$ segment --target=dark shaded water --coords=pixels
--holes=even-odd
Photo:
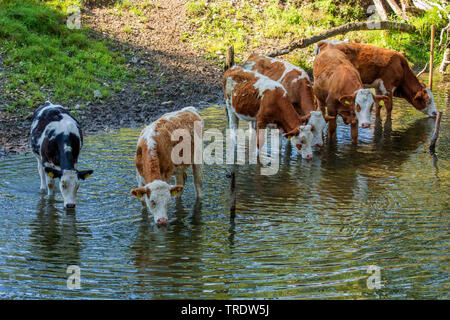
[[[0,160],[0,298],[215,298],[449,298],[449,183],[450,179],[448,101],[443,91],[435,96],[437,104],[444,112],[436,159],[426,153],[434,121],[396,100],[391,128],[360,130],[360,145],[355,149],[351,144],[349,127],[339,124],[337,143],[326,144],[321,152],[315,152],[313,162],[306,162],[284,142],[279,173],[273,176],[260,176],[258,167],[249,165],[240,167],[237,176],[237,214],[234,223],[229,220],[229,182],[227,165],[204,166],[204,201],[195,204],[191,172],[181,201],[170,203],[169,218],[177,218],[165,229],[158,229],[139,202],[128,194],[136,184],[133,159],[139,130],[131,129],[109,134],[87,137],[80,161],[80,168],[93,168],[96,172],[80,187],[76,214],[64,211],[59,190],[54,202],[39,194],[39,179],[35,159],[31,154]],[[204,110],[205,128],[225,128],[224,110],[212,107]],[[81,289],[70,289],[66,286],[68,265],[78,265],[81,271]],[[382,288],[369,290],[367,269],[369,265],[379,266]]]

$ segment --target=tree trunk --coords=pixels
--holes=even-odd
[[[401,17],[407,20],[409,20],[409,19],[405,12],[401,10],[401,9],[397,3],[396,4],[395,0],[386,0],[389,5],[396,14]]]
[[[383,20],[388,20],[388,16],[386,11],[382,3],[382,0],[373,0],[373,2],[377,10],[377,11],[382,19]]]
[[[440,66],[439,72],[442,74],[445,74],[447,66],[450,64],[450,48],[447,48],[445,51],[442,62]]]
[[[341,34],[345,34],[351,31],[366,30],[392,30],[410,33],[416,32],[416,28],[413,26],[408,24],[389,21],[371,21],[369,22],[363,22],[349,23],[336,27],[332,28],[328,30],[313,36],[295,41],[292,42],[286,46],[267,54],[269,57],[274,57],[286,54],[296,49],[300,48],[304,48],[319,41]]]

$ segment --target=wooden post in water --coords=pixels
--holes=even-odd
[[[439,134],[440,123],[442,115],[442,111],[438,111],[438,113],[436,117],[435,126],[435,127],[430,143],[429,149],[430,153],[434,154],[435,152],[435,148],[436,142],[438,138]]]
[[[228,49],[226,54],[226,58],[224,66],[224,69],[225,71],[232,67],[234,64],[234,47],[232,44]]]
[[[230,220],[234,220],[235,216],[236,204],[236,170],[237,164],[233,163],[231,168],[230,179]],[[234,47],[232,44],[228,49],[226,54],[226,58],[224,66],[225,71],[232,67],[235,63],[234,58]],[[237,155],[237,147],[238,146],[234,145],[233,150],[233,162],[235,162]],[[227,118],[229,122],[229,118],[227,117]]]
[[[429,86],[430,90],[432,90],[433,72],[433,66],[434,48],[434,42],[435,28],[433,24],[431,27],[431,35],[430,54],[430,60],[429,79]]]

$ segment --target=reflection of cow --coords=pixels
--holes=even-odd
[[[204,239],[204,226],[201,222],[201,201],[195,200],[190,214],[183,204],[182,198],[177,198],[173,215],[177,218],[170,225],[170,233],[163,228],[153,227],[148,222],[148,213],[143,209],[142,219],[139,223],[136,235],[130,247],[130,262],[136,270],[136,277],[129,277],[135,281],[130,288],[135,294],[153,293],[160,298],[169,298],[174,293],[180,293],[186,284],[186,261],[190,264],[189,271],[192,276],[190,280],[194,282],[192,288],[203,288],[201,278],[194,275],[202,273],[199,268],[202,256],[198,249]],[[167,296],[160,296],[163,290]]]
[[[343,52],[359,72],[364,85],[376,88],[378,94],[388,95],[390,98],[386,104],[387,117],[391,116],[393,96],[405,99],[418,110],[430,116],[435,116],[437,112],[432,92],[425,84],[420,82],[411,70],[405,57],[400,53],[396,51],[377,47],[372,45],[356,43],[342,43],[332,44],[319,42],[318,45],[323,51],[326,47],[338,49]],[[377,116],[379,116],[379,105],[377,108]]]
[[[52,261],[55,265],[60,264],[64,269],[69,265],[80,265],[80,253],[81,247],[78,235],[79,233],[90,234],[86,228],[78,226],[76,220],[76,215],[72,214],[62,214],[54,205],[54,200],[47,200],[42,196],[37,205],[36,214],[30,226],[31,231],[29,236],[32,247],[29,251],[33,254],[30,258],[44,262]]]

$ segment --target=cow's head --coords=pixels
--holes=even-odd
[[[75,208],[76,202],[76,197],[78,189],[80,184],[80,180],[84,180],[90,176],[93,172],[93,170],[86,170],[82,171],[74,170],[59,170],[52,168],[46,167],[45,171],[50,178],[59,178],[60,180],[59,186],[64,202],[64,206],[67,208]]]
[[[370,115],[373,105],[378,103],[382,100],[386,103],[389,98],[388,96],[380,95],[374,95],[370,89],[359,89],[352,95],[347,95],[340,98],[339,101],[343,104],[352,107],[355,115],[360,127],[365,128],[370,128]],[[350,115],[351,119],[343,122],[354,122],[354,118],[353,119]]]
[[[156,180],[142,187],[131,190],[131,194],[139,199],[144,198],[147,207],[151,214],[153,215],[155,223],[158,225],[166,224],[168,221],[168,216],[167,209],[169,200],[171,196],[175,196],[181,192],[185,188],[181,185],[171,185],[161,180]]]
[[[308,123],[311,127],[313,135],[313,139],[312,144],[314,146],[322,147],[323,145],[323,130],[326,126],[326,122],[323,116],[321,111],[311,111],[310,113],[310,117]]]
[[[437,109],[434,102],[434,97],[429,87],[425,87],[427,86],[421,82],[421,88],[415,95],[412,101],[412,104],[419,110],[423,112],[423,113],[432,117],[435,117],[437,113]]]
[[[302,158],[309,160],[311,160],[313,155],[312,150],[313,134],[312,132],[315,128],[310,125],[303,125],[285,134],[286,138],[290,139],[291,143],[300,151]]]

